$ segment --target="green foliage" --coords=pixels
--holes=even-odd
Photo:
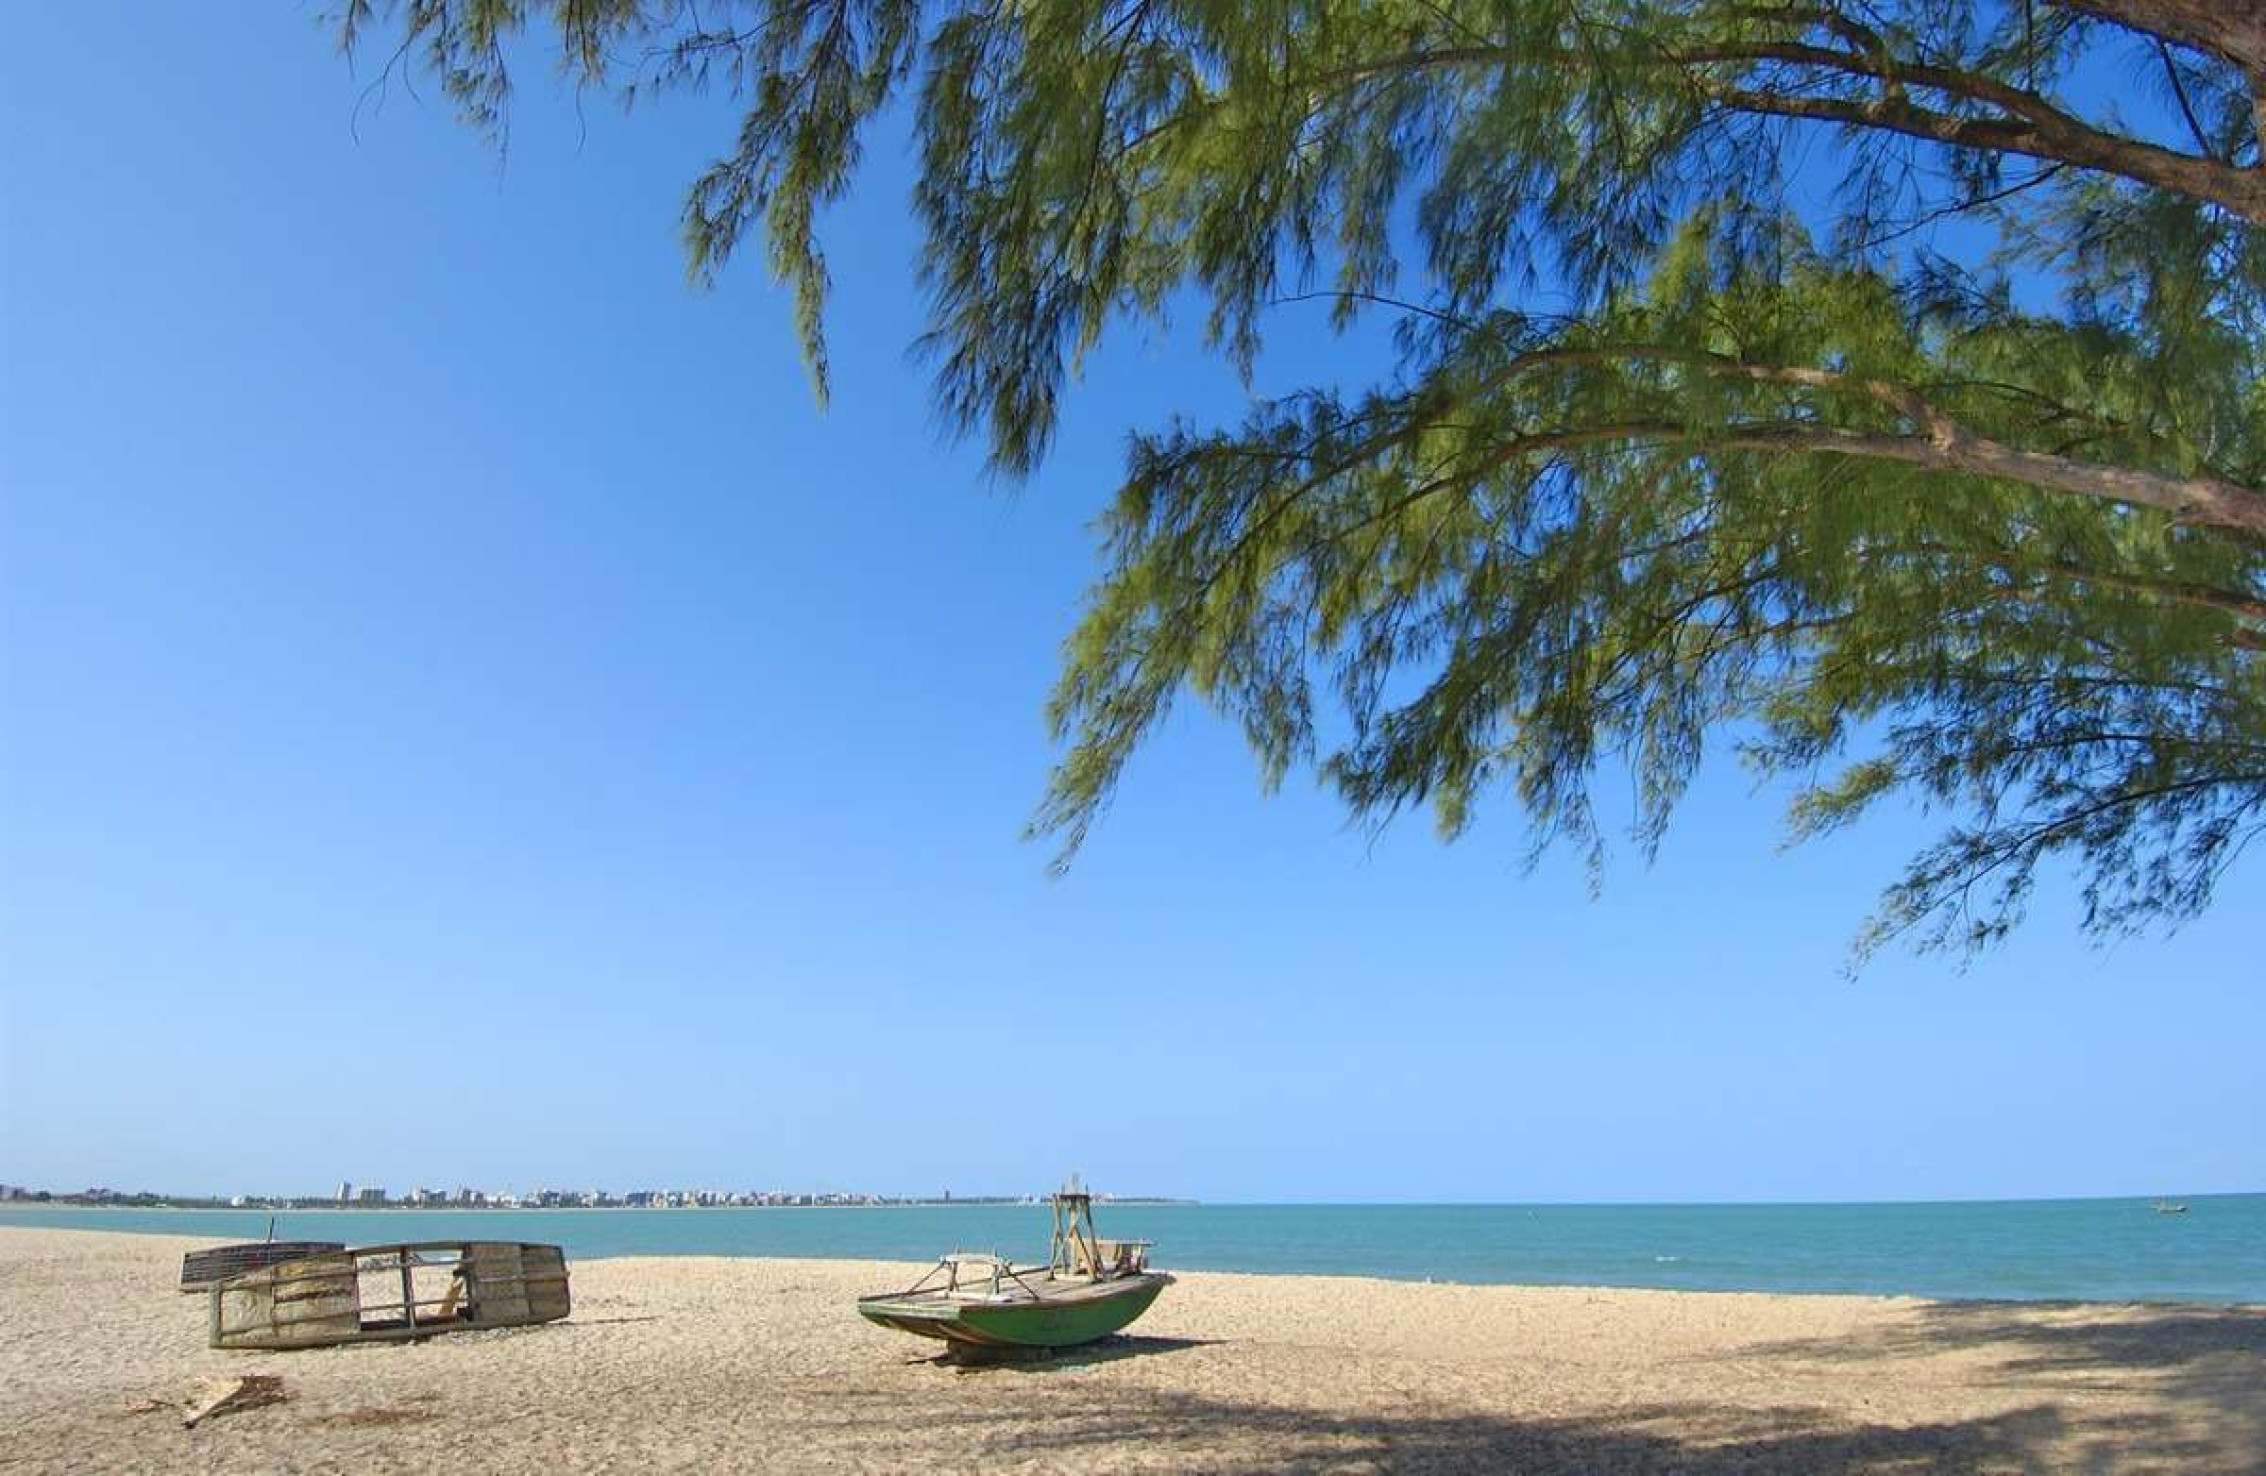
[[[718,271],[752,226],[796,295],[822,390],[820,210],[851,183],[862,127],[893,98],[918,93],[931,354],[943,410],[1013,475],[1044,457],[1064,386],[1109,329],[1199,302],[1209,343],[1247,367],[1283,298],[1321,292],[1339,315],[1392,314],[1402,361],[1385,384],[1254,404],[1241,425],[1141,434],[1104,529],[1103,567],[1050,709],[1067,749],[1035,826],[1075,850],[1141,741],[1183,691],[1239,721],[1269,783],[1310,764],[1367,818],[1429,804],[1444,833],[1461,833],[1484,794],[1509,789],[1547,840],[1601,847],[1592,783],[1602,764],[1636,776],[1639,844],[1656,842],[1710,737],[1733,734],[1760,769],[1793,780],[1796,836],[1848,823],[1886,795],[1913,794],[1951,817],[1944,839],[1914,860],[1865,934],[1971,948],[2013,925],[2042,862],[2073,859],[2097,931],[2192,917],[2266,817],[2265,179],[2258,134],[2266,42],[2178,0],[2006,6],[1957,0],[1217,0],[640,4],[630,0],[354,0],[345,38],[389,23],[477,126],[501,127],[507,40],[540,12],[576,83],[639,92],[724,81],[748,106],[735,146],[693,184],[685,224],[694,275]],[[2140,66],[2161,86],[2152,129],[2082,105],[2073,79],[2108,58]]]

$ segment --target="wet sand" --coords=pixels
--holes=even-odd
[[[0,1471],[258,1471],[935,1470],[1794,1472],[2266,1471],[2266,1309],[1935,1303],[1915,1299],[1427,1285],[1349,1278],[1185,1274],[1128,1336],[1041,1362],[963,1369],[935,1362],[929,1344],[868,1326],[849,1309],[854,1294],[907,1284],[921,1268],[892,1263],[704,1258],[617,1259],[573,1265],[574,1316],[547,1327],[439,1337],[420,1344],[263,1354],[207,1350],[204,1301],[173,1290],[187,1238],[0,1227]],[[183,1430],[177,1413],[146,1402],[183,1400],[203,1377],[280,1374],[289,1400]]]

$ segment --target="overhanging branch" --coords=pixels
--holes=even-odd
[[[1957,147],[2006,152],[2106,173],[2216,204],[2255,222],[2266,223],[2266,172],[2180,151],[2093,124],[2040,96],[1982,71],[1889,54],[1884,50],[1855,51],[1785,39],[1757,38],[1660,49],[1650,64],[1686,73],[1700,94],[1733,111],[1889,132]],[[1416,49],[1332,69],[1307,79],[1313,86],[1354,85],[1384,77],[1433,69],[1595,66],[1595,58],[1576,48],[1539,52],[1494,43]],[[1879,83],[1881,91],[1872,97],[1821,95],[1717,79],[1708,69],[1769,64]],[[1907,85],[1981,105],[1991,112],[1974,116],[1921,106],[1906,96]],[[2118,0],[2124,9],[2178,8],[2184,0]],[[2253,76],[2266,76],[2265,52]],[[2205,6],[2237,0],[2200,0]],[[2176,30],[2160,33],[2185,40]]]
[[[1548,367],[1635,362],[1673,362],[1713,375],[1861,396],[1884,406],[1913,425],[1917,434],[1877,432],[1827,425],[1762,423],[1717,429],[1654,421],[1558,429],[1514,438],[1491,453],[1486,465],[1498,466],[1532,452],[1609,440],[1677,441],[1732,449],[1821,452],[1900,462],[1934,470],[1971,474],[2164,511],[2187,523],[2266,541],[2266,491],[2212,475],[2180,476],[2017,447],[1979,434],[1930,402],[1917,388],[1893,381],[1806,366],[1754,363],[1704,351],[1643,344],[1617,343],[1553,347],[1518,355],[1484,378],[1487,389],[1499,388],[1518,375]]]

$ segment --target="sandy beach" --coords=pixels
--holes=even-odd
[[[1280,1471],[2266,1471],[2266,1310],[2159,1306],[1952,1304],[1909,1299],[1421,1285],[1350,1278],[1186,1274],[1130,1336],[1043,1363],[964,1369],[934,1362],[926,1345],[868,1326],[849,1310],[854,1294],[904,1284],[919,1268],[876,1262],[679,1258],[596,1260],[573,1266],[574,1316],[566,1323],[389,1346],[259,1355],[206,1349],[203,1300],[172,1290],[189,1238],[0,1228],[0,1467],[10,1471],[233,1471],[842,1469]],[[280,1374],[289,1399],[185,1430],[169,1408],[206,1376]]]

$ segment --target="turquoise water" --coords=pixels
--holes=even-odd
[[[1989,1203],[1710,1206],[1226,1205],[1102,1206],[1104,1234],[1157,1241],[1156,1264],[1166,1269],[1362,1275],[1482,1283],[1566,1284],[1712,1290],[1909,1294],[1943,1298],[2153,1300],[2266,1303],[2266,1194],[2191,1198],[2187,1215],[2157,1215],[2140,1199]],[[368,1243],[435,1237],[558,1241],[575,1258],[669,1254],[926,1259],[950,1249],[998,1250],[1021,1256],[1043,1255],[1049,1221],[1044,1207],[924,1206],[920,1208],[281,1212],[277,1236]],[[104,1229],[256,1240],[266,1233],[267,1212],[59,1209],[0,1210],[0,1224]]]

